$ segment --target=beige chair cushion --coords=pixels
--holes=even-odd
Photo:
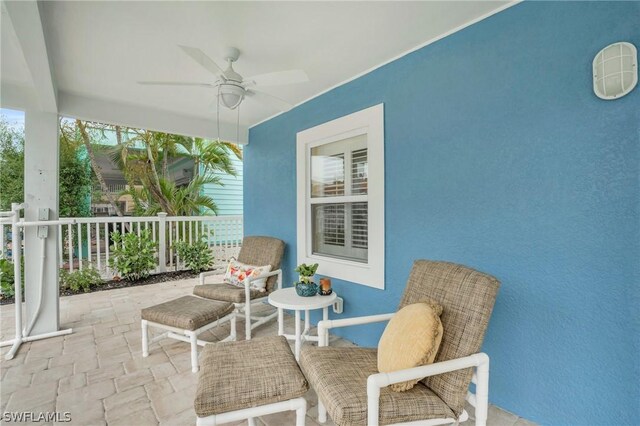
[[[201,417],[298,398],[307,392],[308,384],[298,365],[284,336],[274,336],[245,341],[209,344],[204,347],[200,362],[201,366],[194,405],[196,414]]]
[[[498,280],[492,276],[458,264],[439,261],[417,260],[413,266],[399,308],[430,299],[435,301],[444,308],[440,318],[444,331],[440,346],[434,362],[441,362],[474,354],[480,350],[500,284]],[[466,396],[473,372],[471,368],[425,378],[422,382],[436,393],[457,415],[463,411]]]
[[[319,347],[304,346],[301,353],[300,365],[312,388],[317,392],[319,400],[324,403],[331,418],[337,426],[367,425],[367,379],[369,375],[378,373],[377,366],[377,350],[369,348],[347,347]],[[406,392],[393,392],[388,387],[381,389],[379,420],[380,424],[390,424],[436,418],[455,418],[453,411],[432,391],[421,382]]]
[[[197,285],[194,287],[193,294],[202,297],[209,299],[237,303],[245,303],[245,292],[244,287],[240,287],[225,283],[220,283],[218,284],[211,284]],[[267,293],[256,290],[250,290],[250,298],[253,299],[267,296]]]
[[[240,262],[253,265],[271,265],[271,272],[280,269],[282,258],[284,254],[285,245],[284,241],[276,238],[264,236],[245,236],[242,242],[242,246],[237,258]],[[267,292],[273,291],[277,286],[277,276],[268,277],[266,286]]]
[[[443,333],[442,323],[439,318],[443,308],[434,301],[417,303],[406,306],[395,314],[386,327],[378,345],[378,371],[386,373],[433,363],[437,353]],[[391,389],[397,392],[405,391],[414,387],[421,379],[417,379],[390,385]]]
[[[233,312],[234,308],[233,303],[208,300],[192,296],[183,296],[183,297],[150,307],[142,309],[141,314],[142,319],[169,326],[192,331],[211,323]]]

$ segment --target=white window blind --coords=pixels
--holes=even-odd
[[[313,253],[360,262],[367,262],[368,220],[367,187],[368,171],[366,134],[316,146],[311,149],[311,190],[312,200],[311,209],[313,230],[312,235],[312,245]]]
[[[297,162],[298,201],[297,205],[298,263],[320,263],[318,273],[378,288],[384,288],[384,112],[381,104],[320,125],[298,133]],[[369,174],[369,167],[376,172]]]

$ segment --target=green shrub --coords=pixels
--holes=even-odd
[[[0,258],[0,287],[3,297],[10,297],[15,296],[14,286],[14,264],[5,258]]]
[[[3,298],[9,298],[15,296],[14,285],[14,263],[4,257],[0,257],[0,289]],[[22,285],[22,294],[24,294],[24,257],[21,257]]]
[[[111,247],[111,256],[109,260],[109,264],[122,278],[133,281],[148,277],[150,273],[157,265],[156,255],[157,247],[157,243],[153,241],[149,230],[143,230],[139,236],[135,233],[126,233],[123,235],[117,231],[111,232],[111,238],[114,244]]]
[[[77,291],[82,290],[85,292],[89,291],[91,285],[99,285],[103,283],[103,281],[97,269],[89,265],[85,265],[82,270],[77,270],[70,272],[65,269],[60,269],[60,283],[62,287]]]
[[[190,244],[185,241],[176,242],[173,246],[181,260],[189,270],[195,273],[199,273],[210,268],[213,262],[214,257],[205,240],[202,239],[192,244]]]

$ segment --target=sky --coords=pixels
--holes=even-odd
[[[8,109],[0,108],[0,114],[8,123],[10,127],[17,129],[24,129],[24,112],[22,111]]]

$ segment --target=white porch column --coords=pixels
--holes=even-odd
[[[25,114],[25,165],[24,200],[27,205],[25,212],[25,221],[36,221],[39,217],[39,208],[49,208],[49,220],[57,219],[59,215],[59,160],[58,117],[56,113],[27,110]],[[45,242],[44,277],[42,297],[42,305],[38,318],[33,327],[31,335],[53,332],[59,330],[59,299],[57,226],[48,226],[48,235]],[[30,324],[38,308],[41,269],[43,265],[42,252],[42,241],[38,236],[38,227],[25,228],[25,291],[26,307],[25,328]]]

